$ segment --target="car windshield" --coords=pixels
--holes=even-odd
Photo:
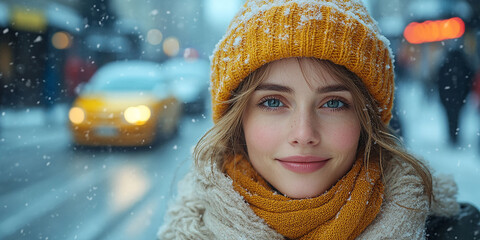
[[[146,80],[130,79],[115,79],[117,80],[110,81],[96,82],[92,84],[90,88],[88,88],[88,92],[115,92],[136,91],[134,92],[141,91],[151,91],[155,89],[160,83],[152,80],[144,81]]]

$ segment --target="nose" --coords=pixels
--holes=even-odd
[[[295,114],[292,118],[289,143],[294,146],[314,146],[320,143],[320,135],[317,122],[315,118],[314,113],[302,113],[300,112]]]

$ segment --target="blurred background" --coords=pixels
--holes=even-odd
[[[212,126],[209,93],[209,57],[236,12],[243,5],[243,0],[134,0],[0,0],[0,239],[153,239],[178,182],[191,165],[191,152],[198,139]],[[475,0],[365,0],[367,7],[390,42],[395,56],[396,88],[394,115],[391,125],[409,150],[432,166],[436,173],[451,175],[458,183],[460,201],[480,206],[480,82],[480,18],[480,2]]]

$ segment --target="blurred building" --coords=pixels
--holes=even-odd
[[[244,0],[205,0],[201,1],[197,0],[165,1],[145,1],[140,4],[136,1],[112,0],[113,7],[118,14],[120,18],[126,21],[136,21],[141,30],[144,41],[142,46],[144,58],[161,61],[171,57],[181,56],[184,49],[194,49],[199,53],[199,57],[206,58],[211,54],[214,47],[224,33],[230,21],[241,6]]]
[[[139,37],[143,39],[142,44],[142,58],[161,61],[181,54],[182,50],[186,48],[194,48],[202,51],[204,47],[203,42],[204,25],[202,11],[202,1],[194,0],[170,1],[145,1],[140,4],[136,1],[130,1],[116,0],[112,2],[112,6],[123,21],[131,22],[135,21],[141,33]]]
[[[0,5],[0,50],[1,54],[0,61],[1,103],[5,106],[14,106],[42,104],[48,101],[53,101],[60,97],[62,85],[61,77],[62,73],[61,64],[65,59],[66,55],[65,49],[69,48],[74,37],[81,33],[82,19],[78,13],[70,7],[55,2],[47,1],[5,0]]]
[[[139,44],[139,34],[135,27],[129,23],[119,20],[112,11],[108,1],[96,0],[81,1],[73,0],[59,0],[55,1],[41,0],[7,0],[0,3],[0,67],[1,105],[9,107],[40,105],[48,107],[57,102],[66,101],[73,96],[75,86],[82,82],[87,81],[95,69],[108,62],[121,59],[138,59],[141,51]]]

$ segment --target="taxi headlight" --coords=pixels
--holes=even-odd
[[[150,119],[151,115],[151,111],[147,106],[143,105],[139,105],[139,106],[132,107],[128,107],[124,112],[124,117],[127,122],[131,124],[138,125],[142,125],[144,124]]]
[[[69,119],[72,123],[77,124],[81,124],[85,119],[85,113],[83,109],[79,107],[72,107],[69,112]]]

